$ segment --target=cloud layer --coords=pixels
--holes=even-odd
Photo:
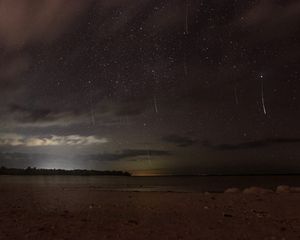
[[[98,144],[103,144],[108,142],[109,141],[105,138],[98,138],[94,136],[85,136],[75,135],[61,136],[53,135],[41,137],[42,136],[27,136],[16,134],[1,134],[0,137],[0,146],[13,146],[11,147],[18,146],[32,147],[51,146],[84,146]]]
[[[298,144],[300,143],[300,139],[298,138],[290,138],[292,139],[286,138],[276,138],[272,139],[266,139],[262,140],[245,142],[241,143],[233,144],[227,144],[211,145],[210,143],[206,142],[203,143],[203,146],[211,148],[217,150],[225,151],[229,151],[251,149],[255,149],[269,147],[274,145],[287,144]]]
[[[197,143],[198,141],[189,137],[182,136],[178,135],[168,135],[162,138],[162,140],[166,142],[176,144],[176,146],[181,147],[188,147],[193,145]]]
[[[88,157],[88,160],[102,161],[116,161],[126,159],[133,159],[137,157],[147,157],[149,158],[157,156],[166,156],[170,155],[170,152],[161,150],[157,150],[149,149],[150,150],[144,149],[125,149],[125,150],[115,153],[105,153],[101,154],[91,155]]]

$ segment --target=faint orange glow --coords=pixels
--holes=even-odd
[[[167,171],[161,170],[133,170],[135,171],[130,171],[133,177],[134,176],[165,176],[170,175],[172,174],[165,172]]]

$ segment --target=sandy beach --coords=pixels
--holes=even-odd
[[[0,239],[6,240],[17,239],[68,239],[72,240],[77,239],[273,239],[300,239],[300,194],[296,193],[280,194],[276,193],[256,194],[226,194],[154,192],[136,192],[100,191],[94,188],[80,187],[30,187],[26,185],[1,185],[0,190]]]

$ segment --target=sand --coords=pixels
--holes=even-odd
[[[0,239],[37,239],[41,240],[54,239],[68,239],[72,240],[81,239],[232,239],[300,239],[300,193],[287,193],[279,194],[275,193],[257,194],[232,193],[222,194],[182,193],[160,192],[124,192],[100,191],[95,188],[81,187],[32,187],[25,185],[0,186]]]

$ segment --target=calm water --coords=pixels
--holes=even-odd
[[[79,187],[87,187],[99,190],[133,191],[162,191],[195,192],[203,192],[207,191],[214,192],[220,192],[229,187],[236,187],[243,188],[251,186],[257,186],[274,189],[279,185],[284,184],[294,186],[300,186],[300,176],[210,176],[188,177],[136,177],[102,176],[90,176],[86,177],[78,176],[0,176],[0,185],[5,184],[24,184],[28,186],[56,186],[76,188]]]

